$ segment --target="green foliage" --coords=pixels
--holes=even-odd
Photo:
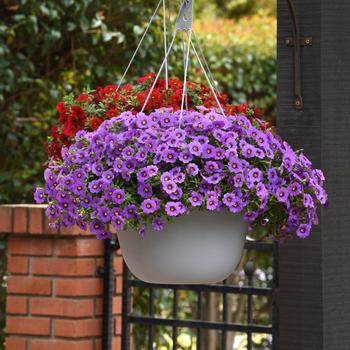
[[[257,12],[262,9],[267,10],[270,15],[275,15],[276,11],[276,7],[277,1],[275,0],[215,0],[220,14],[226,16],[230,18],[234,17],[237,18],[244,15],[248,15],[253,14]]]
[[[43,145],[52,125],[58,121],[55,106],[66,94],[116,82],[121,76],[152,13],[155,2],[150,0],[121,1],[115,2],[84,0],[37,1],[33,0],[5,0],[0,6],[0,116],[1,120],[0,133],[1,144],[0,153],[0,203],[32,202],[32,185],[42,183],[43,166],[47,158]],[[255,103],[270,115],[274,114],[275,94],[275,26],[270,18],[266,20],[267,12],[240,21],[216,22],[208,17],[208,8],[218,9],[214,0],[207,4],[202,0],[197,5],[197,12],[206,17],[206,21],[198,24],[196,31],[205,50],[205,54],[222,91],[227,91],[235,103],[247,101]],[[150,71],[157,71],[164,52],[162,38],[162,18],[158,17],[135,60],[126,80],[133,82],[133,78]],[[178,39],[170,60],[170,70],[172,75],[183,78],[183,60],[182,41]],[[195,58],[192,56],[189,76],[191,80],[205,82]]]

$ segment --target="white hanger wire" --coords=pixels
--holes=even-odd
[[[167,51],[167,26],[166,21],[167,23],[166,12],[166,0],[163,0],[163,26],[164,44],[164,55],[166,55]],[[169,87],[168,80],[168,59],[166,59],[165,67],[166,89],[170,88]]]
[[[162,0],[159,0],[158,4],[149,22],[146,27],[140,40],[137,46],[136,50],[135,50],[123,75],[119,81],[118,86],[116,91],[118,91],[122,84],[125,78],[125,77],[129,70],[135,58],[135,57],[139,50],[142,44],[144,39],[146,36],[148,32],[150,27],[154,20],[162,2]]]

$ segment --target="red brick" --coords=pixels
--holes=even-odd
[[[14,210],[14,227],[13,232],[18,233],[27,233],[28,231],[28,212],[26,207],[15,207]]]
[[[0,206],[0,233],[12,233],[12,226],[13,212],[13,208],[6,206]]]
[[[10,337],[6,339],[5,346],[5,350],[26,350],[26,340],[22,338],[18,338]]]
[[[46,336],[50,335],[51,324],[50,319],[45,318],[23,317],[7,316],[6,331],[9,334],[37,335],[46,335]]]
[[[51,279],[44,278],[17,276],[9,276],[7,282],[7,293],[23,294],[46,295],[51,295],[51,289],[52,291],[51,284]]]
[[[60,232],[62,235],[73,236],[84,236],[92,234],[88,231],[89,230],[85,231],[77,226],[69,227],[62,227],[64,226],[60,227]]]
[[[122,292],[122,276],[117,276],[115,279],[115,290],[117,294],[121,294]]]
[[[32,269],[31,270],[34,275],[41,275],[64,276],[95,276],[95,263],[93,259],[76,259],[54,258],[32,258],[31,265]]]
[[[121,337],[114,337],[112,341],[112,349],[116,350],[120,350],[121,348]]]
[[[59,319],[54,321],[54,334],[56,337],[75,338],[101,336],[102,332],[102,319],[93,319],[73,320]]]
[[[82,278],[76,279],[71,279],[68,278],[64,279],[56,279],[56,296],[97,296],[102,295],[103,289],[102,279],[98,278],[94,278],[86,279]]]
[[[29,339],[29,350],[93,350],[93,340],[88,340],[72,341],[49,339],[48,340],[44,339]],[[117,350],[119,349],[114,349]]]
[[[8,249],[10,254],[21,255],[29,255],[48,256],[52,255],[52,240],[48,239],[28,238],[10,238],[8,242]]]
[[[122,320],[121,316],[119,316],[114,318],[115,326],[115,335],[121,335]]]
[[[12,274],[28,274],[28,260],[30,260],[26,257],[13,256],[9,256],[7,262],[7,267],[8,271]]]
[[[11,314],[13,314],[24,315],[28,313],[28,301],[26,297],[7,296],[6,303],[6,313]]]
[[[116,256],[114,259],[114,264],[115,274],[120,275],[122,275],[123,271],[123,258],[119,256]]]
[[[104,247],[103,242],[99,241],[94,238],[80,238],[76,239],[60,239],[56,241],[55,252],[56,256],[69,257],[82,257],[99,256],[103,256],[104,251]]]
[[[31,298],[31,313],[34,315],[43,315],[50,316],[69,317],[74,318],[87,317],[92,317],[94,311],[93,304],[93,300],[85,300],[50,298]]]
[[[34,234],[42,234],[43,232],[43,222],[44,218],[43,217],[44,213],[44,209],[41,207],[31,207],[29,210],[29,233]]]

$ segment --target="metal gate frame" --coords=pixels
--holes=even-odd
[[[123,277],[122,308],[122,350],[130,350],[130,325],[135,324],[148,325],[148,350],[153,350],[153,334],[155,326],[168,326],[172,327],[173,350],[177,349],[177,328],[184,327],[197,330],[197,350],[202,350],[201,337],[202,330],[216,330],[222,332],[221,343],[221,350],[228,350],[226,346],[226,336],[228,331],[235,331],[247,334],[247,350],[253,350],[252,333],[272,334],[272,350],[278,350],[278,309],[276,292],[278,288],[278,243],[252,242],[246,242],[245,249],[249,251],[271,252],[273,259],[273,275],[272,288],[261,288],[253,287],[253,278],[254,270],[253,265],[248,262],[245,268],[245,272],[248,278],[248,286],[235,286],[227,285],[224,280],[223,284],[200,285],[168,285],[150,284],[131,278],[131,274],[124,262]],[[202,298],[202,292],[210,292],[221,293],[223,299],[222,322],[203,321],[201,312]],[[241,324],[229,323],[227,319],[227,294],[236,294],[247,295],[247,309],[248,311],[247,324]],[[197,320],[182,320],[178,318],[177,290],[189,290],[197,292]],[[272,326],[263,326],[252,323],[253,315],[253,296],[272,296]],[[154,296],[153,292],[154,288],[162,288],[174,290],[172,317],[167,319],[154,316]],[[131,291],[133,287],[141,287],[149,289],[149,316],[144,316],[133,315],[131,308]]]

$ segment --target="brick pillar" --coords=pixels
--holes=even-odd
[[[52,230],[48,228],[43,206],[31,205],[0,206],[0,233],[8,234],[8,274],[7,287],[6,350],[101,350],[102,318],[102,299],[103,287],[102,278],[99,273],[100,269],[103,265],[103,242],[97,240],[90,234],[82,231],[76,227],[68,229]],[[113,350],[120,350],[122,262],[121,256],[116,256],[115,261],[117,288],[113,306],[115,327]]]

